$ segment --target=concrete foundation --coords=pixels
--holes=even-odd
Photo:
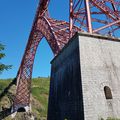
[[[120,118],[120,40],[116,38],[106,37],[98,35],[94,35],[83,33],[77,33],[64,48],[59,55],[54,58],[52,62],[50,86],[49,106],[48,109],[48,120],[99,120],[102,118],[106,119],[109,117]]]

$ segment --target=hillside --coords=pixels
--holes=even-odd
[[[47,115],[48,98],[49,88],[49,78],[35,78],[33,79],[32,80],[32,87],[31,92],[32,90],[31,101],[32,111],[32,115],[34,115],[37,120],[45,120]],[[5,96],[0,102],[0,112],[2,109],[2,107],[6,107],[5,108],[10,106],[10,102],[7,96]],[[0,80],[0,93],[11,81],[11,79],[6,79],[8,80]],[[20,120],[25,119],[26,114],[24,113],[20,113],[16,116],[15,120]],[[15,93],[15,86],[13,86],[10,91],[10,92]],[[4,120],[11,120],[11,118],[9,117]]]

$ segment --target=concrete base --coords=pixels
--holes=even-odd
[[[50,86],[49,106],[48,109],[48,120],[98,120],[102,118],[107,119],[105,118],[111,117],[116,118],[120,118],[120,62],[120,39],[102,36],[98,35],[94,35],[83,33],[77,33],[63,49],[58,56],[55,57],[52,62]]]

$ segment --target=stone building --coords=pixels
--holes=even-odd
[[[120,39],[103,36],[94,34],[82,33],[77,33],[69,42],[57,56],[51,62],[52,66],[51,70],[50,91],[48,111],[48,120],[101,120],[101,118],[107,119],[109,117],[116,118],[120,118]]]

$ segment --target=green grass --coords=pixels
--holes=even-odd
[[[11,81],[13,79],[9,79],[3,80],[5,79],[0,79],[0,93],[7,85],[8,87],[8,85]]]
[[[42,117],[46,117],[47,115],[48,102],[49,86],[49,78],[34,78],[32,79],[31,90],[31,102],[32,110],[33,114],[38,118],[36,119],[40,119]],[[0,93],[11,81],[11,79],[6,79],[8,80],[0,80]],[[4,100],[0,102],[0,104],[2,104],[6,101]],[[17,117],[20,116],[19,114]],[[7,120],[10,118],[6,119]]]

